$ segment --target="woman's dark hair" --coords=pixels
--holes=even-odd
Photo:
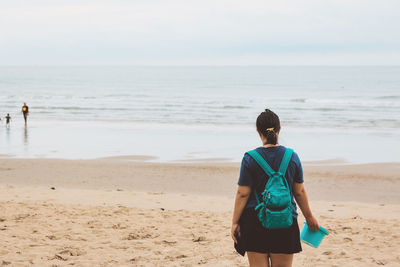
[[[279,132],[280,128],[280,121],[278,116],[272,111],[268,109],[264,109],[266,110],[260,114],[257,118],[256,123],[257,131],[261,133],[267,140],[268,141],[264,144],[277,144],[277,137],[276,133]]]

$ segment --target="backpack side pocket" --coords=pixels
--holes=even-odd
[[[264,227],[271,229],[287,228],[291,226],[293,222],[292,211],[292,206],[290,205],[285,208],[285,209],[277,211],[266,208],[264,213],[265,219],[263,222]]]

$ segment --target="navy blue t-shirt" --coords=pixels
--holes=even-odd
[[[257,204],[254,192],[255,189],[260,199],[261,199],[261,193],[264,191],[266,183],[269,178],[265,172],[251,156],[246,152],[241,162],[240,176],[238,181],[238,185],[243,186],[250,186],[252,191],[245,208],[254,208]],[[290,189],[293,209],[293,216],[297,218],[297,210],[293,195],[293,183],[304,183],[303,172],[300,160],[297,153],[293,152],[292,156],[285,175]],[[278,146],[274,147],[267,147],[269,148],[261,147],[257,148],[256,150],[271,167],[274,171],[278,171],[281,162],[286,149],[284,146]]]

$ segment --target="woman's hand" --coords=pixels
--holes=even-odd
[[[317,219],[313,216],[309,216],[311,217],[306,218],[306,222],[308,226],[311,230],[311,231],[315,231],[319,230],[319,225]]]
[[[236,244],[237,242],[238,244],[238,240],[237,240],[240,236],[240,225],[236,223],[234,223],[233,225],[232,223],[231,234],[232,238]]]

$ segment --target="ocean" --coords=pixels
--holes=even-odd
[[[209,159],[233,161],[240,161],[243,153],[261,144],[255,129],[256,116],[266,108],[273,110],[280,116],[282,128],[280,143],[294,148],[302,160],[311,162],[352,163],[385,162],[400,162],[400,156],[396,150],[400,148],[400,67],[371,66],[365,67],[329,67],[325,66],[303,67],[242,66],[238,67],[152,67],[117,66],[96,67],[0,67],[0,115],[2,119],[0,130],[0,152],[1,156],[24,158],[53,158],[86,159],[117,156],[138,155],[152,156],[154,161],[185,161]],[[26,101],[30,109],[28,128],[24,127],[21,108]],[[4,118],[8,112],[12,118],[10,128],[5,127]]]

